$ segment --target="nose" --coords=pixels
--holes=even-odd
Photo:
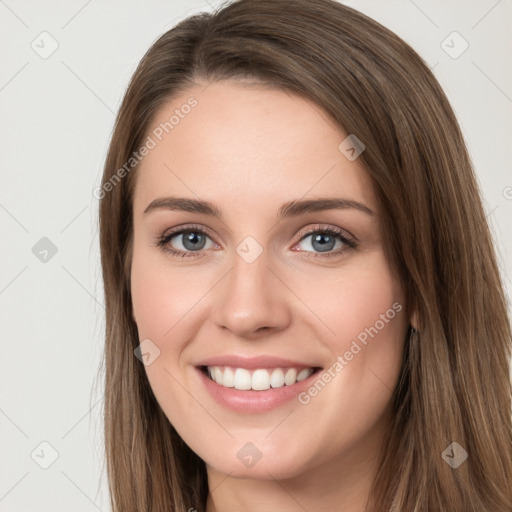
[[[254,261],[248,262],[238,254],[234,255],[233,266],[224,278],[215,286],[213,320],[220,329],[229,330],[235,337],[254,339],[261,336],[266,337],[271,333],[284,329],[290,324],[291,314],[289,301],[292,295],[274,269],[272,264],[267,257],[267,252],[263,251]]]

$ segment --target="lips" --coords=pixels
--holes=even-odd
[[[312,383],[318,373],[316,371],[304,379],[289,385],[285,384],[280,387],[261,390],[256,390],[252,388],[252,382],[250,389],[239,390],[234,387],[227,387],[220,385],[208,376],[206,367],[195,367],[195,372],[198,378],[197,382],[200,390],[204,390],[213,400],[223,408],[241,414],[261,414],[294,402]],[[254,372],[258,372],[257,368]]]
[[[196,364],[197,367],[204,367],[213,366],[237,368],[243,368],[249,370],[280,368],[295,368],[299,371],[306,368],[317,368],[322,366],[313,361],[305,362],[266,355],[262,355],[248,358],[248,357],[237,355],[219,355],[201,361]]]
[[[279,388],[285,385],[290,386],[307,378],[319,369],[319,367],[308,363],[264,355],[249,358],[237,355],[226,355],[209,358],[200,362],[198,368],[212,380],[223,387],[241,390],[254,390],[263,391],[272,388]]]
[[[200,361],[196,366],[207,389],[218,402],[225,406],[239,411],[254,412],[268,410],[281,404],[293,398],[299,392],[301,387],[307,386],[313,375],[323,368],[315,362],[309,362],[264,355],[249,358],[237,355],[220,355]]]

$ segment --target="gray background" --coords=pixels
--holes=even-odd
[[[0,511],[110,511],[102,465],[101,382],[95,378],[102,355],[104,315],[96,217],[98,202],[91,192],[98,186],[114,117],[130,77],[143,54],[157,37],[187,15],[221,5],[217,0],[124,2],[111,0],[55,1],[0,0],[0,36],[3,62],[0,72],[0,173],[0,225],[2,244],[0,272],[0,317],[3,340],[0,367]],[[387,26],[412,45],[434,70],[459,118],[474,163],[497,244],[502,271],[509,298],[512,251],[512,177],[509,166],[512,159],[512,71],[511,0],[447,1],[406,0],[386,1],[354,0],[347,3]]]

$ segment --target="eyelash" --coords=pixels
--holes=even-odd
[[[170,248],[168,245],[171,239],[178,235],[191,232],[198,233],[211,237],[205,229],[195,224],[174,230],[168,231],[156,239],[154,245],[158,247],[165,253],[177,257],[185,258],[192,257],[201,257],[205,255],[204,250],[196,251],[183,251]],[[316,253],[309,251],[299,251],[306,252],[308,257],[316,258],[320,257],[322,258],[335,256],[339,256],[347,250],[356,248],[359,244],[349,235],[343,230],[331,227],[327,228],[318,228],[320,227],[301,232],[301,238],[297,243],[301,242],[308,236],[315,234],[326,234],[337,238],[348,246],[331,252],[321,253]]]

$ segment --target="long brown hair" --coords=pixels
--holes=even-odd
[[[406,294],[408,311],[415,314],[417,328],[406,341],[401,376],[393,397],[394,418],[382,450],[379,469],[371,495],[379,511],[434,512],[503,512],[512,510],[512,436],[510,363],[512,338],[502,283],[472,166],[457,120],[438,82],[422,59],[394,33],[357,11],[331,0],[241,0],[213,12],[191,16],[161,36],[143,57],[129,85],[118,114],[104,170],[99,211],[101,258],[106,306],[105,387],[105,449],[112,508],[114,512],[169,512],[204,511],[208,489],[204,462],[186,446],[155,401],[142,364],[133,354],[140,342],[131,312],[130,272],[132,243],[132,201],[137,169],[124,166],[143,142],[155,113],[164,102],[193,84],[243,77],[308,98],[323,108],[346,133],[355,134],[367,148],[359,157],[367,169],[384,212],[382,220],[389,260],[398,272]],[[454,469],[443,455],[454,441],[468,453],[467,460]]]

